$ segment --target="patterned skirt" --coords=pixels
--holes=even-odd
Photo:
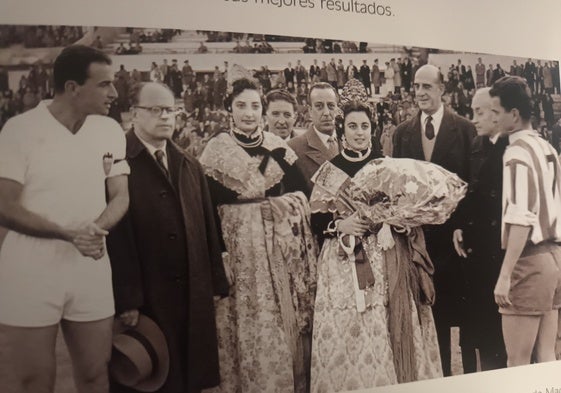
[[[234,274],[234,280],[229,297],[215,302],[218,334],[221,385],[206,392],[242,393],[304,393],[306,389],[305,344],[304,336],[310,333],[315,292],[317,247],[310,229],[309,206],[303,193],[291,193],[280,197],[268,198],[261,202],[227,205],[222,206],[220,210],[223,234],[228,254],[227,263]]]
[[[335,392],[398,384],[388,324],[387,288],[383,255],[377,247],[375,234],[363,239],[363,246],[374,275],[374,285],[366,290],[364,297],[366,306],[364,311],[358,312],[353,282],[353,262],[345,256],[341,256],[337,239],[328,239],[324,244],[318,263],[318,279],[313,328],[311,383],[311,392],[316,393]],[[430,306],[416,306],[411,295],[411,305],[415,373],[418,380],[442,377],[442,372],[435,326]]]

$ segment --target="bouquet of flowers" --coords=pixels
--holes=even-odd
[[[409,159],[381,158],[367,163],[354,177],[349,186],[349,193],[358,208],[363,212],[364,216],[374,223],[386,223],[391,225],[407,227],[414,227],[427,224],[442,224],[447,220],[461,199],[465,196],[467,184],[456,175],[433,163]]]
[[[461,199],[465,196],[467,184],[456,175],[433,163],[411,159],[379,158],[368,163],[351,179],[342,171],[329,162],[323,164],[312,179],[315,184],[310,201],[313,212],[337,212],[344,217],[357,211],[364,218],[368,219],[373,225],[383,223],[382,229],[379,234],[379,240],[384,249],[393,247],[390,226],[403,230],[427,224],[442,224],[448,219]]]

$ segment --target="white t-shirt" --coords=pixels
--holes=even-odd
[[[105,179],[112,176],[128,174],[130,170],[125,160],[126,144],[124,133],[118,123],[108,117],[96,115],[89,115],[78,132],[73,134],[52,116],[45,103],[41,102],[36,108],[10,119],[0,133],[0,177],[13,180],[23,185],[21,200],[22,207],[62,226],[75,225],[96,220],[106,207],[105,190]]]

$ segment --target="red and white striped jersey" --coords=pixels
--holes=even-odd
[[[509,135],[509,144],[503,157],[503,209],[502,232],[502,247],[506,248],[509,231],[509,224],[513,224],[531,227],[530,241],[535,244],[548,240],[561,242],[561,168],[559,158],[554,148],[533,130],[522,130]]]

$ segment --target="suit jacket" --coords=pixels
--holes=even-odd
[[[365,84],[370,84],[371,80],[370,79],[370,67],[366,65],[361,65],[359,73],[360,73],[361,81]]]
[[[378,65],[374,64],[371,69],[371,75],[372,83],[373,83],[375,87],[379,87],[381,84],[380,75],[380,71]]]
[[[314,76],[318,76],[319,78],[320,70],[320,66],[318,65],[311,65],[310,68],[309,72],[310,78],[314,79],[313,78]]]
[[[451,314],[458,306],[458,302],[461,297],[461,285],[458,281],[459,274],[457,264],[450,260],[456,257],[452,242],[453,224],[453,218],[441,225],[428,225],[423,227],[426,237],[427,249],[435,265],[435,285],[437,289],[437,303],[445,303]],[[466,119],[457,115],[445,108],[441,124],[436,139],[431,161],[456,174],[466,181],[469,173],[471,145],[476,132],[474,126]],[[400,124],[396,129],[394,136],[394,145],[393,158],[409,158],[424,160],[421,138],[421,110],[415,117]],[[462,313],[460,308],[454,311]]]
[[[464,235],[464,243],[468,254],[479,257],[483,256],[488,258],[492,255],[502,255],[501,248],[502,187],[502,159],[508,140],[504,137],[497,140],[496,144],[492,144],[487,137],[478,137],[474,140],[470,160],[469,188],[467,194],[458,207],[456,216],[458,227],[463,229]]]
[[[466,119],[457,115],[445,108],[440,128],[437,134],[431,161],[458,175],[462,179],[467,180],[469,171],[469,160],[471,149],[471,143],[476,133],[473,125]],[[421,110],[415,117],[399,125],[396,130],[394,138],[394,148],[393,157],[400,158],[411,158],[420,160],[424,160],[421,138],[422,127],[421,126]]]
[[[508,141],[507,137],[499,138],[494,145],[490,142],[488,137],[476,137],[473,144],[470,160],[469,188],[466,197],[461,201],[456,214],[456,228],[462,229],[464,248],[468,257],[462,265],[467,289],[466,294],[468,305],[466,315],[466,331],[462,331],[462,342],[477,346],[486,345],[493,347],[493,341],[501,340],[502,336],[500,320],[493,294],[494,288],[501,269],[504,252],[501,247],[502,185],[502,158]]]
[[[136,309],[155,320],[165,335],[170,352],[170,373],[162,391],[187,391],[191,388],[199,389],[219,384],[218,354],[213,301],[213,295],[228,295],[228,286],[221,259],[219,242],[209,193],[204,174],[199,164],[193,157],[184,154],[169,140],[167,144],[167,153],[170,178],[167,177],[133,131],[127,135],[127,160],[131,169],[129,180],[130,206],[127,214],[108,236],[107,245],[112,265],[114,292],[117,314],[129,309]]]
[[[294,68],[288,68],[288,67],[284,69],[284,76],[286,84],[287,84],[290,82],[294,83],[295,72]]]
[[[337,65],[333,63],[329,62],[326,67],[327,75],[327,81],[332,82],[336,82],[338,78],[337,77]]]
[[[477,83],[484,83],[485,70],[486,70],[484,65],[479,63],[475,65],[476,79]]]
[[[288,141],[288,145],[294,150],[298,157],[298,158],[295,164],[303,175],[306,181],[306,188],[305,193],[309,196],[313,188],[313,184],[310,179],[322,163],[333,158],[325,145],[321,140],[311,125],[305,133],[296,137]]]

